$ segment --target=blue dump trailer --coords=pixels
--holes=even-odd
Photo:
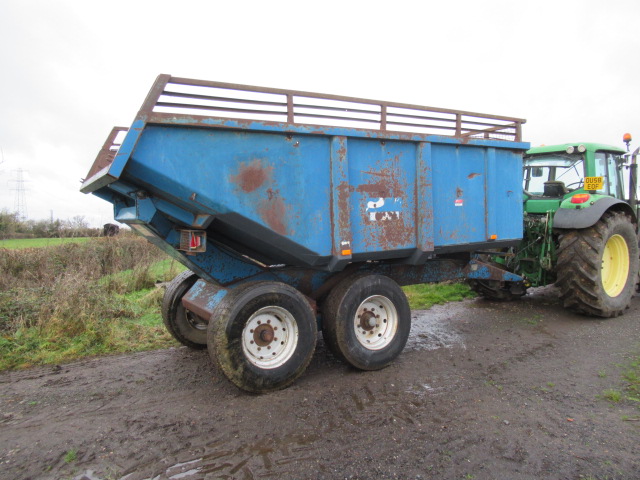
[[[481,261],[488,251],[518,245],[523,231],[522,186],[522,155],[530,145],[521,141],[522,119],[388,102],[172,77],[160,74],[130,128],[114,127],[80,189],[113,203],[115,217],[189,268],[168,285],[161,308],[165,325],[177,340],[191,348],[208,348],[212,359],[236,387],[256,393],[287,387],[302,374],[312,358],[319,328],[328,347],[347,363],[361,370],[383,369],[400,354],[409,336],[411,316],[401,285],[467,279],[521,282],[523,278]]]

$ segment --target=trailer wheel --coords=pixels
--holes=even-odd
[[[161,311],[164,324],[171,335],[182,344],[193,349],[202,349],[206,347],[207,343],[207,329],[208,321],[188,310],[182,304],[182,298],[195,283],[199,279],[196,274],[188,270],[179,274],[171,281],[166,290],[163,299]]]
[[[560,297],[564,307],[581,314],[603,317],[613,317],[621,315],[629,305],[637,283],[639,264],[637,239],[635,229],[631,219],[621,212],[608,212],[591,228],[565,232],[560,239],[557,267],[557,285],[560,290]]]
[[[397,283],[385,276],[374,274],[359,274],[345,279],[335,286],[324,303],[323,320],[323,336],[328,346],[350,365],[362,370],[376,370],[388,366],[402,351],[407,341],[411,325],[410,307],[404,293]]]
[[[310,362],[314,352],[317,338],[317,326],[314,312],[304,296],[294,288],[278,282],[251,282],[231,289],[214,311],[215,320],[210,322],[207,338],[210,356],[230,381],[240,389],[255,393],[262,393],[287,387],[302,374]]]

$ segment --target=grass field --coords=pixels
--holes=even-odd
[[[89,240],[89,237],[82,237],[78,238],[45,238],[23,239],[0,240],[0,248],[14,249],[37,248],[61,245],[68,243],[83,243]]]

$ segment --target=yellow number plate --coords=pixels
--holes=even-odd
[[[585,180],[584,189],[588,191],[593,191],[602,189],[604,185],[604,179],[601,175],[597,177],[585,177]]]

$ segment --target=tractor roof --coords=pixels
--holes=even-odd
[[[575,143],[570,143],[554,145],[548,145],[530,148],[526,153],[526,155],[531,155],[549,153],[554,153],[565,152],[567,148],[572,146],[576,148],[580,145],[583,145],[587,151],[606,151],[618,153],[627,153],[623,148],[597,143],[577,142]]]

